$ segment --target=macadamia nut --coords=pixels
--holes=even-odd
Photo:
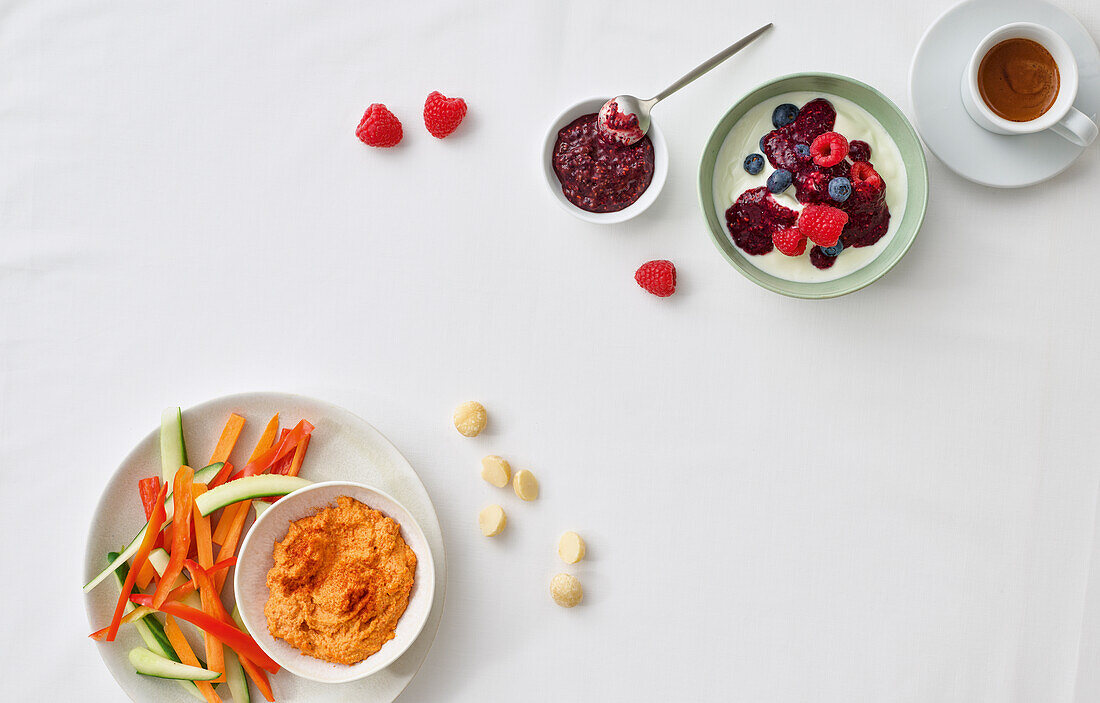
[[[558,550],[559,557],[567,564],[574,564],[580,561],[584,558],[586,551],[586,545],[583,539],[575,532],[571,531],[567,531],[560,536]]]
[[[479,513],[478,520],[479,526],[483,535],[487,537],[492,537],[500,534],[506,526],[507,519],[502,507],[494,504],[486,507]]]
[[[501,457],[496,455],[487,455],[481,461],[482,468],[481,476],[485,481],[496,487],[501,488],[507,485],[511,478],[511,468],[509,463]]]
[[[516,495],[525,501],[532,501],[538,498],[539,494],[539,485],[537,480],[531,472],[525,469],[517,472],[513,478],[513,487]]]
[[[554,601],[560,606],[567,608],[571,608],[580,603],[583,597],[583,589],[580,583],[574,576],[564,573],[559,573],[553,577],[550,587],[551,594]]]
[[[459,433],[467,437],[474,437],[481,433],[487,424],[487,413],[483,405],[475,401],[467,401],[458,406],[455,410],[453,416],[454,424]]]

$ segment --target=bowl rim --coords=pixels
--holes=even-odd
[[[318,678],[302,671],[295,663],[282,660],[280,652],[274,651],[266,645],[264,638],[253,636],[258,645],[284,669],[295,676],[319,683],[330,684],[347,683],[360,680],[383,670],[398,660],[419,637],[429,618],[435,594],[435,565],[427,538],[415,517],[404,504],[385,491],[361,482],[341,480],[315,482],[286,495],[257,517],[241,542],[238,555],[245,555],[253,537],[262,521],[270,518],[280,504],[289,505],[291,501],[322,488],[345,487],[367,491],[390,501],[406,514],[400,522],[401,528],[411,530],[421,543],[429,547],[426,551],[426,558],[417,552],[418,563],[425,566],[423,594],[429,605],[417,623],[414,631],[400,645],[386,652],[386,657],[378,660],[378,664],[343,678]],[[247,610],[240,601],[240,594],[244,592],[240,587],[241,574],[246,570],[238,566],[234,571],[234,595],[241,618],[249,632],[253,632],[255,628],[246,615]],[[383,651],[382,650],[355,665],[332,664],[335,668],[342,666],[350,672]],[[385,644],[398,644],[396,637]],[[318,510],[329,503],[316,505]]]
[[[890,98],[872,86],[849,76],[827,72],[797,72],[772,78],[749,89],[726,110],[715,124],[703,147],[697,179],[697,196],[711,240],[727,262],[752,282],[770,291],[797,299],[829,299],[843,296],[865,288],[885,276],[908,253],[921,229],[927,210],[929,195],[929,182],[927,162],[923,143],[908,117]],[[919,187],[921,194],[919,212],[911,208],[907,199],[903,220],[913,216],[912,232],[893,256],[882,268],[867,275],[876,262],[883,261],[886,249],[865,266],[842,277],[828,281],[812,282],[789,281],[764,272],[748,262],[731,255],[722,245],[729,237],[720,221],[717,232],[710,218],[714,207],[712,189],[704,188],[707,178],[713,179],[714,163],[707,169],[707,153],[714,142],[720,148],[728,133],[718,134],[721,124],[749,98],[760,91],[782,82],[814,78],[832,80],[851,84],[875,95],[898,116],[905,133],[915,146],[918,157],[912,165],[902,157],[908,181],[912,185],[914,176],[919,176]],[[820,287],[837,283],[856,276],[849,285],[830,291],[819,291]]]
[[[541,146],[540,162],[544,178],[551,194],[556,202],[578,219],[595,224],[616,224],[630,220],[646,211],[660,195],[666,182],[669,165],[667,142],[657,122],[653,120],[647,133],[654,147],[654,174],[650,184],[634,203],[621,210],[605,213],[588,212],[567,201],[561,190],[561,185],[553,169],[552,157],[559,130],[573,120],[589,111],[596,112],[613,96],[594,96],[576,102],[556,116],[549,124]]]

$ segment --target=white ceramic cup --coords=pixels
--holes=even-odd
[[[988,34],[977,46],[962,77],[962,99],[966,110],[978,125],[994,133],[1008,135],[1031,134],[1049,129],[1076,145],[1087,146],[1097,137],[1098,128],[1094,121],[1073,106],[1078,90],[1078,66],[1071,49],[1065,40],[1054,31],[1042,25],[1020,22],[1003,26]],[[978,72],[981,61],[992,47],[1001,42],[1012,38],[1023,38],[1037,42],[1050,52],[1058,68],[1060,81],[1059,91],[1054,103],[1047,111],[1035,119],[1025,122],[1014,122],[998,116],[990,109],[981,96],[978,84]]]

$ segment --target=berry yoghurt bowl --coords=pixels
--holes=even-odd
[[[893,267],[909,249],[923,221],[928,197],[927,167],[920,139],[899,108],[874,88],[844,76],[820,73],[804,73],[777,78],[751,91],[728,111],[711,134],[704,150],[699,173],[699,198],[712,238],[725,258],[745,276],[766,289],[793,297],[816,299],[838,297],[872,284]]]
[[[585,99],[561,113],[550,125],[544,140],[542,158],[545,178],[551,193],[559,204],[579,219],[598,224],[613,224],[626,221],[642,213],[656,200],[665,183],[668,167],[668,150],[664,137],[656,123],[652,123],[646,135],[634,145],[625,145],[605,140],[597,129],[598,112],[610,97]]]

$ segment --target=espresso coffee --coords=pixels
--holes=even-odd
[[[1060,82],[1058,67],[1050,52],[1038,42],[1023,38],[1011,38],[994,45],[983,57],[978,68],[977,79],[980,95],[987,106],[999,117],[1014,122],[1028,122],[1038,118],[1050,109],[1057,99]]]

